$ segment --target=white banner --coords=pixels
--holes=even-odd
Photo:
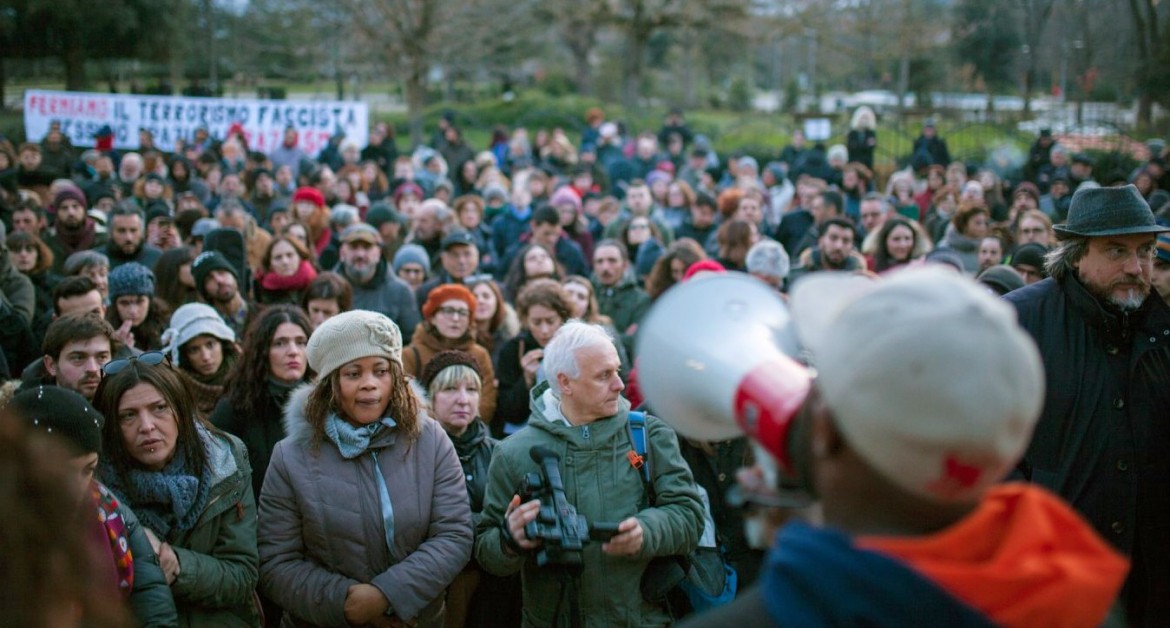
[[[369,113],[365,102],[256,100],[246,99],[151,96],[37,90],[26,90],[24,102],[25,132],[29,141],[39,142],[46,135],[52,121],[59,121],[63,132],[75,146],[94,146],[94,134],[104,126],[109,126],[115,134],[114,147],[120,149],[135,149],[139,147],[139,128],[153,133],[155,145],[174,152],[178,141],[191,139],[198,128],[205,127],[213,138],[222,139],[233,124],[239,123],[244,130],[250,149],[267,153],[281,145],[285,128],[291,125],[299,132],[299,147],[314,156],[326,145],[328,138],[339,131],[362,147],[368,143]]]

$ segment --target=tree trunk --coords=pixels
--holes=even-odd
[[[3,111],[7,109],[6,104],[6,74],[5,70],[6,64],[5,56],[0,55],[0,111]]]
[[[1152,116],[1153,98],[1147,89],[1141,93],[1139,97],[1136,122],[1138,127],[1144,129],[1148,129],[1152,123]]]
[[[423,59],[416,55],[412,55],[409,60],[409,67],[405,87],[407,102],[411,143],[412,149],[423,143],[423,131],[425,99],[425,78],[423,70]]]
[[[627,42],[627,52],[624,66],[625,66],[622,101],[628,115],[638,107],[643,80],[646,51],[648,43],[648,35],[644,35],[637,26],[632,26]]]
[[[66,38],[61,57],[65,73],[65,90],[70,91],[83,91],[87,85],[85,71],[85,51],[78,38]]]
[[[574,70],[574,82],[578,93],[583,96],[593,96],[593,82],[592,71],[589,59],[590,49],[580,45],[575,45],[570,47]]]
[[[1031,95],[1033,90],[1034,74],[1034,61],[1030,60],[1024,73],[1023,88],[1023,112],[1025,116],[1031,114]]]

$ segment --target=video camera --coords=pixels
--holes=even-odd
[[[530,473],[525,476],[521,489],[523,503],[537,498],[541,504],[537,518],[525,526],[525,534],[529,540],[539,540],[543,542],[536,554],[536,562],[539,567],[552,566],[579,567],[583,565],[583,546],[590,541],[607,541],[617,534],[619,524],[615,522],[588,522],[585,516],[578,514],[575,507],[568,502],[559,468],[559,454],[541,446],[535,446],[530,451],[530,455],[540,468],[540,473]]]

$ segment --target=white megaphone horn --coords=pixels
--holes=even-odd
[[[724,440],[746,434],[754,439],[778,460],[787,473],[794,474],[794,464],[788,443],[793,422],[812,385],[809,371],[790,356],[798,355],[799,346],[788,310],[778,294],[754,278],[739,273],[701,276],[671,288],[655,303],[640,326],[637,337],[638,379],[649,405],[682,436],[701,441]]]

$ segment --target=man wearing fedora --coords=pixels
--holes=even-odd
[[[1054,227],[1059,244],[1046,255],[1045,265],[1049,278],[1008,294],[1005,298],[1017,308],[1021,324],[1036,340],[1043,358],[1047,381],[1045,404],[1030,445],[1017,470],[1020,475],[1061,495],[1092,523],[1096,531],[1132,558],[1132,567],[1121,597],[1129,624],[1136,626],[1170,625],[1170,456],[1166,452],[1170,439],[1170,308],[1151,284],[1158,235],[1170,229],[1156,223],[1150,208],[1133,185],[1123,187],[1079,190],[1073,198],[1066,224]]]

